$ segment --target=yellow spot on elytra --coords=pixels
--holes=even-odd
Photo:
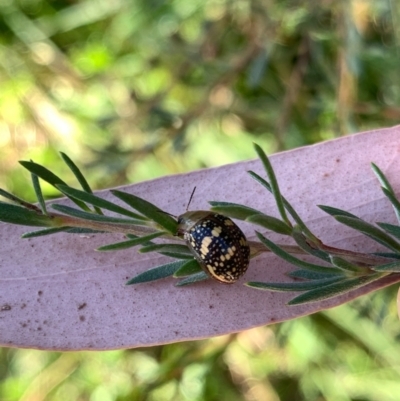
[[[202,240],[201,246],[208,247],[208,245],[212,242],[212,238],[210,237],[204,237]]]
[[[206,247],[202,246],[200,250],[200,253],[203,255],[207,255],[209,253],[209,249]]]
[[[233,256],[234,254],[233,250],[231,249],[233,248],[228,248],[228,252],[230,256]]]
[[[215,237],[219,237],[220,233],[222,232],[222,228],[219,226],[217,227],[216,227],[212,230],[211,234]]]
[[[225,256],[223,255],[221,255],[220,258],[221,261],[225,261]]]
[[[231,221],[232,220],[227,219],[224,221],[224,224],[227,226],[231,226],[235,224]]]
[[[231,256],[230,254],[226,254],[225,256],[226,260],[230,260]]]

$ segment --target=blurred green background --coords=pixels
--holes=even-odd
[[[82,168],[94,188],[105,188],[171,174],[253,158],[252,142],[258,142],[269,154],[365,130],[395,125],[400,119],[400,0],[298,1],[260,0],[90,0],[84,1],[0,0],[0,186],[31,201],[34,197],[26,174],[17,161],[30,158],[45,165],[66,179],[72,178],[56,152],[65,151]],[[64,353],[6,349],[0,350],[0,401],[78,400],[83,401],[167,400],[364,401],[400,400],[400,329],[395,307],[395,288],[390,288],[334,309],[293,321],[208,340],[126,351]],[[48,197],[58,196],[50,187],[43,187]]]

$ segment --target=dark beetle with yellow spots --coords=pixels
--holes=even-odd
[[[250,249],[246,239],[243,233],[237,225],[230,219],[222,215],[206,211],[189,211],[178,217],[178,225],[177,236],[185,239],[187,244],[202,268],[213,278],[223,283],[233,283],[239,279],[246,271],[248,267],[250,258]]]

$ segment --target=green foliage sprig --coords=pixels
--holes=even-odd
[[[0,202],[0,222],[45,228],[23,234],[23,238],[48,235],[60,232],[74,233],[91,232],[101,233],[110,232],[124,233],[127,240],[98,247],[98,251],[106,252],[140,246],[139,253],[156,252],[177,260],[150,269],[130,279],[128,285],[143,283],[170,277],[179,279],[177,286],[189,285],[209,278],[194,258],[186,244],[176,237],[178,224],[175,218],[151,203],[132,194],[116,190],[110,190],[113,195],[129,207],[123,207],[95,195],[81,172],[68,156],[61,153],[62,158],[74,174],[82,189],[72,188],[48,169],[31,161],[20,162],[31,174],[32,181],[39,206],[27,202],[1,189],[0,194],[13,203]],[[327,246],[312,232],[281,192],[272,166],[267,156],[259,146],[255,144],[255,149],[264,167],[268,180],[249,170],[249,175],[273,195],[280,217],[276,218],[248,206],[227,202],[211,201],[211,210],[236,219],[242,220],[276,233],[291,237],[295,244],[290,246],[276,244],[259,231],[255,231],[259,241],[249,241],[252,259],[264,252],[272,252],[299,269],[287,274],[297,281],[275,283],[267,282],[246,282],[247,287],[261,290],[299,292],[288,304],[295,305],[327,299],[363,286],[388,275],[398,274],[400,270],[400,226],[379,222],[373,225],[348,212],[328,206],[318,205],[321,209],[339,222],[356,230],[369,237],[390,251],[385,253],[359,253]],[[56,203],[50,205],[57,212],[50,212],[44,201],[39,178],[52,185],[73,202],[78,208]],[[400,222],[400,203],[386,177],[376,165],[372,163],[372,168],[382,186],[382,190],[392,205]],[[320,262],[313,263],[302,260],[298,255],[311,255]],[[168,242],[154,243],[156,238],[164,238]],[[106,215],[103,211],[112,212],[112,216]]]

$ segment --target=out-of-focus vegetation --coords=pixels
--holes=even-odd
[[[218,165],[253,157],[252,141],[256,141],[269,152],[291,148],[371,128],[393,125],[400,119],[399,61],[400,25],[399,0],[376,1],[368,0],[337,1],[217,0],[200,1],[126,0],[98,1],[1,0],[0,5],[0,114],[1,184],[19,194],[26,190],[25,182],[15,170],[17,159],[30,157],[57,166],[55,151],[61,149],[92,171],[92,182],[101,188],[199,168]]]
[[[213,166],[254,157],[252,144],[254,140],[269,152],[292,148],[359,131],[397,124],[400,118],[400,0],[307,1],[249,0],[88,0],[84,1],[0,0],[0,186],[30,200],[34,197],[16,161],[31,158],[68,177],[57,155],[58,149],[67,153],[82,167],[93,187],[108,187],[203,167]],[[336,309],[295,321],[209,340],[136,350],[98,353],[60,353],[3,349],[0,353],[0,400],[75,400],[105,401],[142,400],[217,400],[398,401],[400,392],[400,330],[395,311],[393,288]],[[51,188],[43,187],[49,197],[53,195]]]

